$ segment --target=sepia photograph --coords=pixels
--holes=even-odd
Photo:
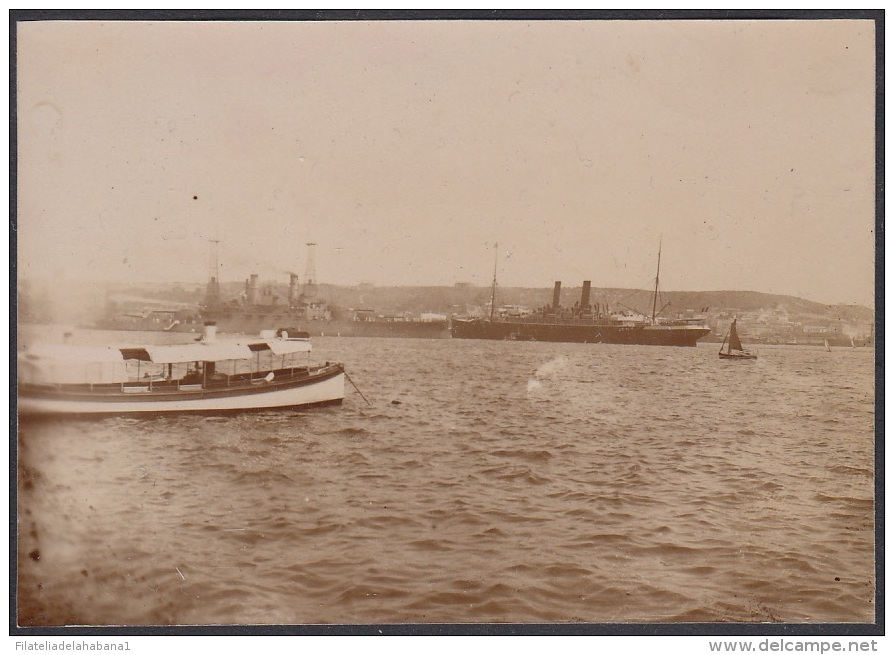
[[[422,634],[450,625],[458,633],[543,630],[579,634],[722,634],[732,626],[744,634],[857,634],[881,634],[879,514],[882,356],[875,302],[881,303],[880,93],[883,11],[689,16],[663,12],[379,12],[103,13],[67,11],[12,14],[11,282],[15,327],[11,339],[11,631],[26,635],[67,628],[167,628],[331,630],[380,626]]]

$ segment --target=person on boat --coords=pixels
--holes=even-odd
[[[198,384],[202,383],[202,372],[200,369],[201,364],[197,362],[189,364],[186,375],[180,380],[184,384]]]

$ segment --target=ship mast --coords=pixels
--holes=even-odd
[[[209,281],[206,287],[205,306],[207,310],[215,311],[219,309],[221,298],[220,293],[219,260],[218,248],[220,240],[214,239],[210,239],[210,259],[209,266],[210,270]]]
[[[316,242],[307,242],[307,258],[305,274],[304,296],[306,301],[310,303],[317,303],[319,294],[316,281],[315,262],[315,254],[314,254]]]
[[[652,320],[652,324],[655,324],[659,281],[660,268],[661,250],[661,242],[660,240],[659,245],[658,262],[657,266],[655,282],[655,287],[653,295],[653,303]]]
[[[494,247],[495,249],[495,258],[494,273],[492,285],[490,319],[492,322],[495,308],[495,295],[497,283],[497,273],[498,251],[498,243],[495,243]]]

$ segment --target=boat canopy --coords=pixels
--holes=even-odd
[[[119,349],[112,347],[43,343],[30,346],[25,353],[25,357],[29,359],[47,359],[59,362],[78,362],[82,363],[119,362],[123,361],[124,357]]]
[[[127,361],[135,360],[157,364],[169,364],[234,360],[251,360],[256,352],[268,350],[275,355],[311,352],[311,344],[305,340],[273,339],[251,343],[235,342],[194,343],[170,345],[149,345],[141,347],[112,347],[66,344],[35,344],[19,356],[19,370],[22,381],[43,384],[59,384],[116,383],[128,381]]]
[[[274,355],[280,355],[311,351],[311,344],[307,341],[275,340],[248,343],[234,342],[197,343],[170,345],[152,345],[136,348],[121,348],[124,359],[145,361],[162,364],[204,361],[243,360],[251,359],[254,353],[270,350]]]
[[[264,343],[270,349],[274,355],[282,355],[303,352],[311,352],[311,344],[305,340],[272,340]]]
[[[150,345],[140,349],[146,352],[149,361],[162,364],[201,361],[241,360],[251,359],[252,353],[247,344],[220,342],[208,344],[201,343],[170,345]],[[133,359],[143,359],[138,356]]]
[[[120,350],[108,347],[82,346],[63,344],[37,344],[18,357],[18,374],[22,382],[41,384],[78,384],[101,383],[119,383],[127,380],[126,363]]]

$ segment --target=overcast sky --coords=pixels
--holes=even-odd
[[[84,22],[18,23],[18,239],[20,274],[122,280],[205,281],[209,273],[209,239],[220,239],[221,280],[240,281],[252,273],[286,282],[286,271],[306,272],[306,242],[315,241],[317,281],[339,284],[451,285],[459,280],[489,285],[498,241],[500,284],[510,286],[578,285],[648,287],[661,241],[663,290],[749,290],[796,295],[817,301],[874,304],[874,27],[871,21],[681,21],[204,23]]]

